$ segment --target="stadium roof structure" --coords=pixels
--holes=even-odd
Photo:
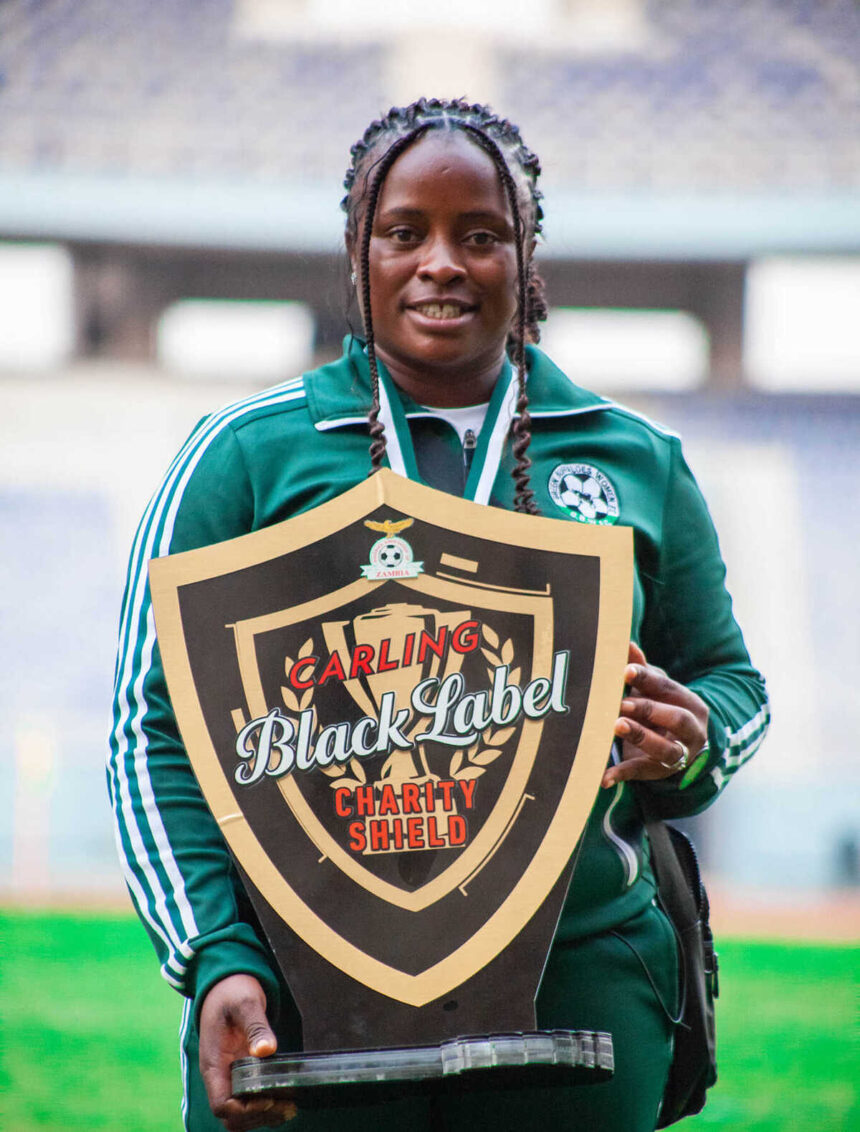
[[[853,0],[596,0],[533,0],[529,26],[499,16],[476,35],[472,23],[436,29],[425,21],[410,35],[401,22],[369,17],[388,0],[365,0],[360,21],[337,31],[350,5],[330,0],[57,0],[40,3],[9,0],[0,7],[0,236],[279,251],[329,253],[341,246],[340,184],[350,144],[384,107],[418,93],[402,84],[404,67],[427,90],[447,51],[480,75],[478,94],[518,121],[528,142],[542,157],[547,198],[546,257],[743,259],[774,252],[831,252],[860,250],[860,67],[860,10]]]
[[[0,234],[12,237],[204,248],[290,252],[337,253],[342,247],[344,217],[330,183],[289,183],[262,185],[232,180],[90,176],[66,174],[0,173]],[[750,259],[764,254],[860,251],[860,211],[854,194],[676,193],[641,195],[557,189],[546,194],[546,239],[541,258],[698,259]]]

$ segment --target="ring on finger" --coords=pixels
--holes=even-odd
[[[672,774],[678,773],[686,769],[690,760],[690,750],[684,743],[679,740],[675,740],[675,745],[680,751],[680,757],[673,763],[667,763],[661,761],[661,765]]]

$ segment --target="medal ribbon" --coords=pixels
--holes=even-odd
[[[515,412],[517,397],[516,372],[506,357],[494,388],[483,425],[479,435],[463,497],[483,505],[489,504],[491,492],[500,466],[505,444]],[[394,472],[417,482],[425,482],[419,474],[407,417],[395,385],[383,366],[379,365],[380,421],[385,427],[388,464]]]

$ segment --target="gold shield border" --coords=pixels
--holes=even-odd
[[[524,721],[511,769],[498,802],[469,847],[431,881],[410,892],[382,880],[350,856],[327,831],[302,794],[292,775],[277,781],[282,794],[311,842],[351,880],[382,900],[410,911],[421,911],[467,881],[496,852],[514,821],[536,757],[543,729],[543,721]],[[509,590],[482,590],[476,582],[463,583],[422,573],[417,578],[400,580],[398,584],[420,596],[470,604],[473,609],[509,611],[533,615],[532,676],[537,672],[548,673],[552,665],[553,628],[550,609],[540,609],[551,604],[550,598]],[[386,583],[359,579],[326,596],[234,624],[239,666],[251,718],[261,718],[269,711],[256,661],[254,638],[258,633],[317,617],[347,603]]]
[[[633,529],[577,524],[483,507],[414,483],[385,469],[342,495],[305,514],[239,538],[150,562],[150,582],[160,649],[170,693],[183,741],[207,802],[238,860],[253,882],[305,942],[335,966],[378,993],[416,1007],[423,1006],[471,978],[509,944],[535,914],[565,866],[590,813],[606,761],[622,691],[632,613]],[[415,976],[375,959],[336,933],[302,900],[270,860],[245,819],[210,738],[196,692],[182,629],[178,590],[184,585],[228,574],[312,544],[384,506],[434,525],[465,531],[496,543],[598,557],[601,562],[600,606],[592,686],[574,764],[559,805],[540,846],[515,887],[492,916],[455,951]]]

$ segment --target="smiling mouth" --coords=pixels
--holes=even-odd
[[[450,301],[438,302],[429,302],[413,304],[408,308],[428,318],[436,320],[446,320],[455,319],[475,310],[475,307],[463,303]]]

